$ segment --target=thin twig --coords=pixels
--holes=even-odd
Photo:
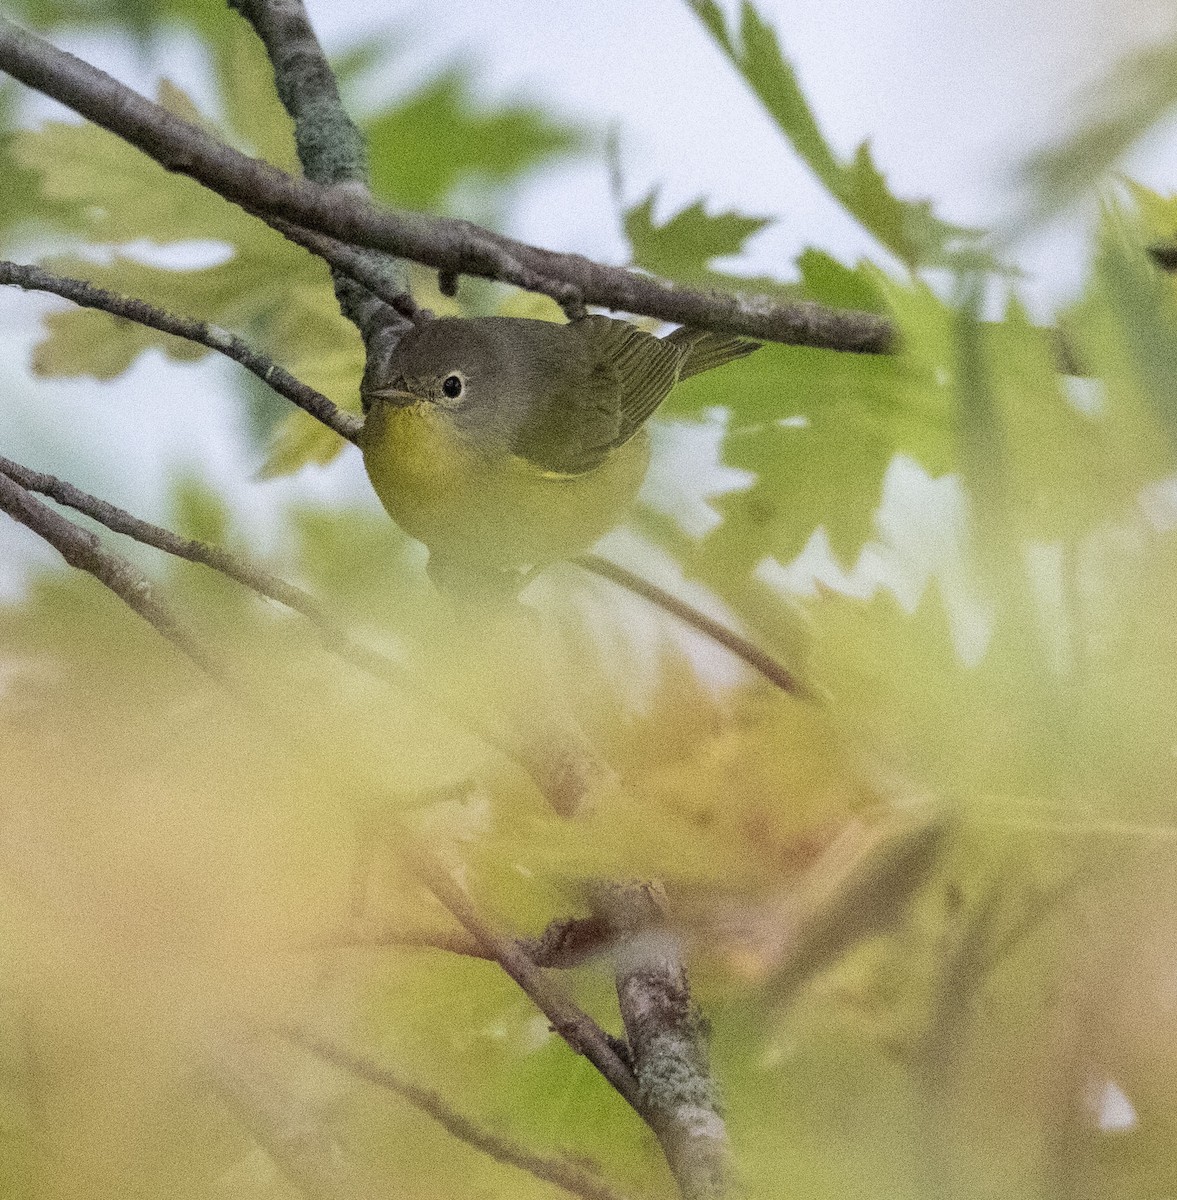
[[[171,613],[157,597],[154,586],[132,563],[118,555],[104,549],[96,535],[76,525],[38,500],[23,486],[5,473],[0,473],[0,509],[35,533],[58,551],[69,565],[90,574],[114,593],[194,663],[218,682],[227,683],[223,666]]]
[[[574,1051],[584,1055],[625,1100],[641,1114],[638,1084],[632,1070],[622,1059],[607,1035],[564,991],[549,980],[514,940],[499,935],[482,918],[465,892],[458,886],[442,863],[405,830],[397,829],[395,850],[415,876],[458,921],[486,953],[493,957],[546,1016],[554,1029]]]
[[[863,353],[885,353],[894,347],[894,328],[888,320],[873,313],[833,309],[811,302],[776,302],[766,298],[694,291],[627,269],[606,266],[577,255],[544,250],[488,231],[469,222],[377,208],[346,185],[329,187],[292,177],[264,162],[239,153],[203,131],[132,91],[105,73],[0,17],[0,68],[129,142],[169,170],[186,175],[253,213],[281,218],[341,240],[416,261],[443,272],[490,278],[551,296],[569,312],[588,303],[700,328],[799,345]]]
[[[747,639],[656,585],[602,556],[590,554],[573,559],[578,566],[634,593],[675,616],[706,637],[726,648],[777,687],[798,699],[817,702],[817,696],[783,665]]]
[[[415,1083],[367,1055],[301,1029],[280,1029],[283,1036],[357,1077],[394,1093],[430,1118],[456,1138],[500,1163],[517,1168],[586,1200],[623,1200],[621,1194],[585,1168],[565,1158],[536,1153],[460,1114],[438,1092]]]
[[[30,491],[42,494],[93,519],[112,531],[181,559],[206,566],[231,578],[261,595],[300,613],[317,624],[329,624],[331,640],[340,635],[315,599],[304,590],[256,566],[234,553],[196,539],[184,538],[167,529],[141,519],[50,474],[38,472],[0,455],[0,474],[8,476]]]
[[[25,290],[55,294],[84,307],[99,310],[207,347],[243,366],[268,386],[349,441],[355,442],[362,427],[361,419],[338,408],[333,402],[280,367],[267,357],[255,351],[239,337],[212,324],[176,315],[140,299],[117,294],[81,280],[57,275],[35,266],[0,261],[0,284],[14,285]]]
[[[433,704],[495,746],[513,755],[518,747],[518,738],[485,719],[477,719],[463,710],[458,713],[413,673],[379,652],[355,642],[306,591],[262,569],[228,550],[195,539],[183,538],[169,530],[143,520],[52,475],[34,471],[0,455],[0,483],[9,479],[29,491],[36,491],[82,513],[115,532],[184,560],[199,564],[223,574],[264,597],[276,601],[307,618],[318,631],[327,650],[372,675]],[[97,546],[94,535],[73,525],[44,506],[37,506]],[[138,576],[149,590],[152,585],[142,576]]]
[[[345,930],[324,938],[315,938],[298,945],[299,950],[317,954],[327,950],[372,950],[405,949],[438,950],[447,953],[492,962],[497,960],[469,935],[462,931],[382,927],[369,932]]]
[[[538,938],[518,938],[516,944],[536,966],[546,969],[568,969],[580,966],[608,949],[613,936],[611,930],[597,916],[553,919]],[[468,933],[458,931],[388,927],[375,929],[370,932],[345,932],[324,943],[318,942],[308,948],[319,952],[328,946],[338,949],[378,949],[395,948],[435,949],[462,956],[496,962],[494,956]]]

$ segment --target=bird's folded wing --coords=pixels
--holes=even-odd
[[[642,331],[628,322],[600,316],[592,316],[559,328],[567,340],[561,367],[550,374],[559,383],[545,390],[544,399],[529,412],[514,433],[514,451],[541,470],[560,475],[580,475],[600,465],[612,450],[628,441],[675,385],[683,349]]]

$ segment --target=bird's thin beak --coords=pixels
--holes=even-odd
[[[415,394],[402,388],[391,388],[374,389],[366,392],[365,396],[370,404],[377,401],[387,402],[396,407],[407,407],[419,403],[422,398]]]

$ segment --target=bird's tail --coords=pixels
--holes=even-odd
[[[687,347],[687,353],[679,369],[680,380],[720,366],[747,355],[760,348],[760,343],[746,339],[682,327],[667,336],[664,340]]]

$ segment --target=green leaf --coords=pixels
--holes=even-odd
[[[714,278],[710,265],[715,259],[742,253],[748,239],[770,224],[770,218],[752,217],[733,212],[708,214],[701,199],[658,224],[653,218],[657,191],[652,192],[624,213],[624,231],[629,240],[634,264],[662,277],[689,284],[706,283]]]
[[[768,376],[746,388],[723,444],[724,464],[756,473],[756,482],[746,490],[727,494],[716,503],[724,522],[703,541],[702,553],[718,559],[719,567],[744,576],[768,553],[784,564],[796,557],[819,526],[826,528],[835,557],[850,566],[874,531],[874,515],[881,498],[882,481],[896,449],[891,410],[898,374],[894,364],[882,359],[840,360],[835,364],[813,361],[820,352],[794,351]],[[788,393],[782,394],[780,379],[789,379]]]
[[[208,43],[224,113],[226,129],[231,141],[252,155],[262,158],[283,170],[297,174],[300,170],[293,134],[293,125],[276,93],[272,66],[261,42],[247,22],[232,13],[225,13]]]
[[[1023,536],[1045,543],[1060,539],[1074,545],[1106,521],[1122,519],[1132,509],[1142,478],[1123,479],[1125,463],[1114,454],[1114,417],[1106,411],[1082,412],[1069,395],[1058,372],[1051,347],[1018,303],[1012,302],[1001,325],[987,331],[985,350],[991,373],[995,414],[1001,425],[1008,500]]]
[[[85,376],[104,381],[116,378],[129,368],[142,352],[157,346],[176,361],[196,361],[209,352],[202,346],[149,329],[134,322],[89,309],[71,308],[47,315],[43,321],[46,335],[33,349],[31,363],[33,373],[46,378],[68,378]]]
[[[227,25],[243,22],[217,5],[209,5],[203,0],[14,0],[9,7],[21,22],[41,30],[61,27],[115,29],[130,33],[143,42],[177,24],[189,27],[206,39],[215,38]]]
[[[886,307],[882,293],[876,281],[875,272],[868,267],[860,266],[856,268],[847,267],[822,250],[810,247],[801,253],[796,262],[801,276],[802,293],[804,298],[837,307],[883,313]]]
[[[884,477],[897,453],[916,460],[934,477],[955,467],[955,401],[951,388],[952,312],[924,283],[903,287],[870,270],[850,273],[834,264],[829,277],[867,289],[886,301],[899,329],[902,353],[887,356],[849,355],[769,344],[747,358],[678,386],[659,411],[663,417],[696,417],[712,409],[727,409],[729,416],[720,451],[722,464],[750,473],[753,482],[711,501],[723,522],[699,542],[678,541],[655,528],[648,531],[681,561],[692,576],[707,584],[774,641],[772,603],[748,577],[765,556],[790,563],[818,529],[823,527],[834,555],[846,566],[852,566],[864,544],[873,537]],[[807,265],[827,267],[812,258]]]
[[[670,398],[671,413],[699,412],[710,407],[728,407],[731,416],[722,445],[722,463],[754,474],[756,480],[747,489],[728,493],[714,502],[724,521],[702,541],[690,566],[704,578],[743,578],[768,554],[787,564],[800,552],[818,527],[824,527],[836,557],[850,565],[874,531],[874,515],[880,501],[883,478],[895,453],[907,453],[935,474],[949,468],[951,444],[948,395],[932,376],[903,356],[854,356],[773,344],[746,359],[683,384]]]
[[[343,449],[338,435],[304,412],[292,411],[283,415],[273,433],[264,463],[259,473],[259,479],[269,479],[295,473],[310,464],[325,465],[333,460]]]
[[[456,956],[431,956],[389,960],[370,984],[370,1021],[381,1047],[377,1056],[443,1092],[460,1110],[477,1115],[478,1122],[543,1153],[573,1153],[635,1195],[657,1195],[665,1170],[656,1144],[583,1057],[576,1056],[502,972],[488,972],[479,963]],[[435,1196],[513,1195],[538,1200],[551,1196],[552,1188],[526,1173],[484,1165],[484,1159],[406,1105],[390,1106],[384,1096],[360,1095],[344,1113],[364,1153],[395,1179],[429,1179]],[[608,982],[588,977],[575,988],[577,1000],[608,1026],[616,1025]]]
[[[14,155],[23,167],[38,173],[42,195],[78,211],[79,232],[93,243],[108,245],[147,240],[163,245],[200,241],[226,244],[232,252],[226,263],[190,270],[171,270],[148,265],[120,253],[104,264],[64,255],[46,263],[57,272],[86,279],[116,292],[141,297],[178,314],[212,322],[247,336],[253,344],[344,407],[357,408],[363,349],[353,326],[340,314],[325,265],[264,225],[190,180],[166,172],[118,139],[92,125],[49,123],[35,131],[23,131],[14,137]],[[211,352],[189,343],[92,310],[70,308],[52,313],[45,321],[47,335],[34,350],[34,367],[43,374],[113,378],[129,367],[146,348],[158,347],[176,361],[190,361]],[[283,462],[292,471],[308,461],[326,462],[343,444],[331,433],[306,444],[302,459],[288,452]],[[165,83],[160,92],[169,107],[191,120],[200,116],[184,93]],[[236,60],[242,74],[254,70],[249,53]],[[254,128],[261,135],[266,127],[261,121]]]
[[[742,3],[739,29],[730,28],[716,0],[686,0],[801,157],[839,203],[908,267],[948,264],[979,236],[979,231],[945,222],[936,216],[930,201],[907,201],[894,196],[873,160],[868,143],[862,143],[849,163],[841,161],[826,140],[802,92],[793,67],[783,55],[775,33],[748,0]]]
[[[49,202],[41,195],[37,172],[18,161],[13,151],[19,135],[14,128],[17,91],[15,81],[7,80],[0,84],[0,179],[4,180],[0,192],[0,244],[8,243],[25,230],[37,226],[69,227],[75,218],[74,206],[67,202]]]
[[[1177,310],[1172,283],[1149,259],[1139,230],[1109,208],[1100,243],[1095,272],[1116,321],[1121,346],[1143,392],[1170,441],[1170,447],[1177,450]]]
[[[586,141],[581,130],[551,118],[537,106],[519,103],[490,108],[476,103],[471,92],[469,70],[454,66],[404,101],[360,122],[369,140],[372,188],[380,197],[392,203],[416,209],[439,209],[461,184],[473,181],[502,187],[556,157],[581,151]]]
[[[284,240],[236,207],[228,204],[191,179],[168,172],[122,140],[94,125],[49,121],[36,130],[23,130],[14,136],[12,152],[17,164],[40,175],[41,195],[50,201],[75,205],[85,212],[84,236],[94,243],[114,243],[145,239],[161,243],[201,240],[248,243],[267,238],[277,243]],[[179,90],[169,86],[167,93],[173,108],[179,103]]]

